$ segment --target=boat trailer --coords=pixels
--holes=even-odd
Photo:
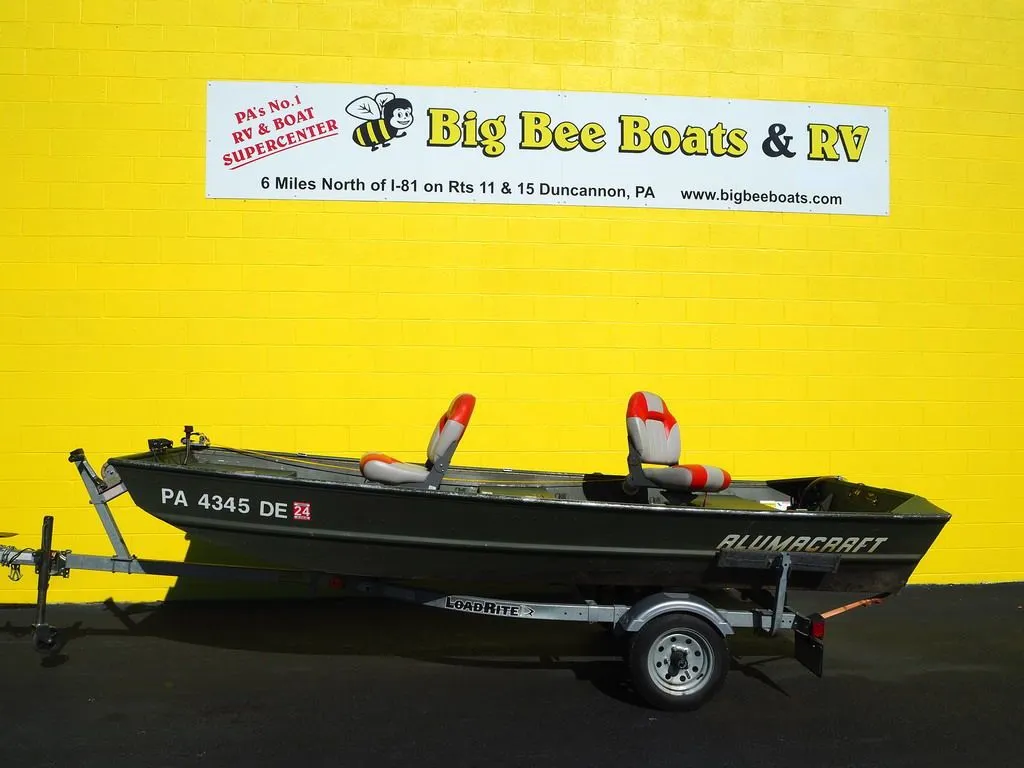
[[[22,567],[33,566],[37,577],[36,617],[32,627],[32,644],[40,654],[51,656],[61,648],[59,633],[46,619],[49,583],[54,576],[68,578],[74,570],[221,580],[296,584],[400,601],[463,613],[519,619],[580,622],[609,625],[615,636],[625,640],[623,656],[636,692],[653,708],[679,711],[696,709],[712,697],[724,682],[729,667],[728,638],[741,628],[771,637],[790,630],[794,633],[794,657],[819,678],[823,675],[825,620],[853,608],[880,603],[889,593],[862,599],[823,613],[802,615],[787,605],[789,573],[796,570],[832,570],[840,555],[811,555],[804,553],[719,551],[716,566],[766,571],[773,587],[740,594],[742,607],[717,607],[699,595],[676,591],[650,594],[632,604],[599,604],[594,600],[565,603],[523,601],[443,593],[391,584],[380,580],[313,571],[143,559],[130,553],[108,504],[128,491],[114,474],[109,483],[93,470],[82,449],[73,450],[67,458],[77,469],[113,549],[114,555],[75,554],[69,549],[53,550],[54,517],[44,516],[40,547],[33,550],[0,544],[0,567],[7,567],[11,580],[20,580]]]

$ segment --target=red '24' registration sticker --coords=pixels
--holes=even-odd
[[[298,520],[307,521],[311,520],[311,504],[307,502],[293,502],[292,507],[292,516],[294,520]]]

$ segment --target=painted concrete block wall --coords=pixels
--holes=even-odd
[[[670,2],[666,0],[276,0],[5,0],[0,6],[0,403],[0,528],[25,534],[13,542],[32,546],[44,513],[57,515],[57,546],[106,553],[106,540],[65,455],[80,446],[95,460],[144,448],[147,437],[177,437],[187,422],[226,445],[357,454],[379,449],[417,461],[440,409],[460,390],[476,393],[480,404],[459,456],[463,462],[610,471],[625,467],[624,409],[630,392],[643,387],[663,394],[684,426],[684,459],[718,463],[740,478],[827,472],[922,493],[956,516],[914,578],[920,583],[1024,579],[1024,172],[1024,6],[1017,0],[984,2],[862,0]],[[890,108],[892,209],[889,217],[464,205],[211,201],[204,198],[205,94],[209,79],[255,79],[611,91],[881,105]],[[162,597],[170,580],[79,574],[54,585],[55,600]],[[133,552],[150,557],[181,557],[188,542],[122,499],[114,503]],[[0,601],[33,600],[31,580],[0,583]]]

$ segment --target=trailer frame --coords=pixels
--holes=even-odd
[[[33,566],[37,577],[36,615],[32,628],[32,643],[40,654],[53,655],[62,645],[58,629],[47,622],[48,591],[52,577],[68,578],[77,570],[133,575],[150,575],[218,580],[300,584],[389,599],[463,613],[519,619],[580,622],[608,625],[615,635],[626,640],[624,655],[635,688],[650,706],[667,710],[692,710],[707,702],[724,682],[728,666],[727,640],[741,628],[772,637],[790,630],[794,632],[794,658],[819,678],[823,676],[825,621],[829,617],[886,599],[888,593],[862,599],[823,613],[801,614],[787,604],[789,576],[793,570],[818,570],[834,568],[836,563],[828,558],[794,558],[790,553],[718,552],[717,565],[768,571],[773,587],[740,594],[742,608],[717,607],[702,596],[685,591],[665,591],[649,594],[632,604],[602,604],[590,599],[579,602],[524,601],[439,592],[389,583],[379,579],[297,569],[253,567],[140,558],[131,553],[108,504],[128,491],[113,471],[107,479],[97,474],[80,448],[67,457],[76,468],[113,549],[114,555],[78,554],[69,549],[53,549],[54,517],[44,516],[39,548],[31,550],[0,544],[0,567],[8,568],[11,579],[21,579],[21,567]]]

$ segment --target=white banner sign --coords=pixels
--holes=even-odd
[[[887,109],[877,107],[619,94],[372,85],[210,81],[207,108],[207,197],[240,198],[540,204],[889,215],[889,145]]]

